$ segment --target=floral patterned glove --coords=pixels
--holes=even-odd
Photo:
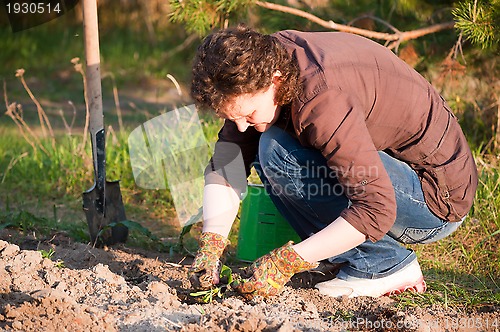
[[[250,266],[250,271],[254,274],[249,278],[233,282],[232,287],[246,298],[251,299],[257,296],[267,297],[277,295],[294,274],[308,270],[317,267],[317,263],[312,264],[302,259],[300,255],[296,253],[292,246],[294,241],[290,241],[282,247],[273,250],[268,254],[260,258]]]
[[[199,249],[189,270],[189,279],[193,288],[198,290],[201,289],[209,289],[219,283],[219,277],[222,266],[221,257],[226,247],[230,241],[219,234],[208,232],[201,233],[199,240]]]

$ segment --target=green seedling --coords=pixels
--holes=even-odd
[[[213,300],[215,295],[216,296],[222,299],[223,297],[223,291],[222,289],[226,286],[221,286],[219,287],[215,287],[208,290],[201,291],[193,293],[190,293],[191,296],[196,297],[200,297],[202,302],[205,303],[211,303]]]
[[[224,293],[234,280],[233,277],[231,268],[223,264],[220,274],[220,278],[221,282],[220,286],[216,286],[208,290],[205,290],[193,293],[190,293],[191,296],[196,297],[200,297],[203,303],[211,303],[216,296],[221,299],[224,297]]]
[[[64,261],[59,259],[55,262],[54,266],[58,268],[65,268]]]
[[[355,316],[351,311],[342,309],[338,309],[334,314],[327,317],[327,319],[335,321],[350,321],[354,319],[356,317]]]
[[[42,258],[46,258],[52,260],[52,258],[55,253],[55,252],[51,247],[48,251],[43,250],[43,249],[38,251],[42,254]],[[54,266],[58,268],[63,268],[65,267],[64,262],[63,260],[59,259],[58,260],[54,262]]]
[[[52,255],[53,256],[55,252],[51,247],[48,251],[43,250],[43,249],[38,251],[41,253],[42,257],[43,258],[52,259]]]

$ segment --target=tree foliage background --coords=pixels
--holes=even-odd
[[[325,17],[347,24],[355,22],[345,20],[346,17],[357,16],[366,18],[370,16],[383,19],[390,23],[393,19],[401,26],[409,28],[419,24],[428,24],[441,20],[447,15],[451,14],[456,24],[456,29],[468,39],[474,43],[484,48],[498,46],[500,27],[500,0],[468,0],[456,1],[446,0],[432,1],[422,0],[356,1],[290,0],[288,1],[275,1],[276,4],[281,4]],[[211,1],[181,0],[170,0],[173,21],[185,24],[187,30],[203,35],[212,29],[225,27],[231,22],[238,20],[246,19],[268,28],[278,28],[284,24],[299,23],[281,18],[280,16],[270,17],[261,12],[256,14],[252,9],[259,6],[263,7],[266,2],[255,0],[223,0]],[[413,16],[414,20],[404,20]],[[256,16],[262,18],[256,20]]]

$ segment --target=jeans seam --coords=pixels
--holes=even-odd
[[[404,191],[396,187],[394,187],[394,190],[400,193],[406,197],[407,198],[408,198],[412,201],[416,203],[420,204],[424,206],[428,206],[427,205],[425,201],[426,200],[422,200],[416,199],[411,195]]]
[[[291,176],[290,176],[288,171],[286,168],[288,167],[285,167],[285,173],[289,180],[293,185],[296,191],[300,196],[302,200],[309,209],[313,213],[316,218],[320,218],[319,217],[316,212],[309,204],[307,200],[301,193],[295,182]],[[288,154],[286,154],[284,160],[289,160],[289,156],[293,154],[294,152],[301,151],[298,149],[294,149],[296,150],[288,151]]]
[[[433,238],[442,231],[446,224],[442,225],[438,227],[428,228],[427,229],[411,227],[406,227],[401,236],[396,239],[399,242],[406,244],[417,244],[422,243],[425,241],[431,240]],[[426,230],[430,231],[425,238],[416,240],[416,239],[411,238],[406,232],[410,230]],[[406,236],[406,237],[411,239],[411,242],[404,242],[400,239],[404,236]]]

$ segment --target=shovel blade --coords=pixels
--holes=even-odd
[[[89,227],[89,231],[92,243],[96,246],[100,247],[104,245],[112,245],[118,243],[122,243],[126,242],[128,235],[128,228],[123,225],[116,225],[112,227],[106,228],[106,226],[112,223],[118,223],[121,221],[126,221],[125,211],[120,190],[119,181],[110,182],[106,181],[105,190],[104,213],[99,212],[98,204],[99,196],[99,192],[95,186],[83,194],[83,207]]]

